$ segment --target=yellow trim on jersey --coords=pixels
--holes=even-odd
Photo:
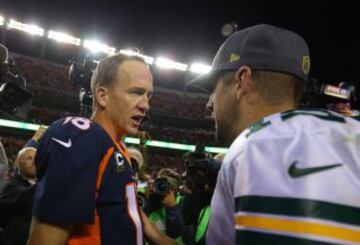
[[[337,239],[354,242],[360,242],[360,230],[354,230],[349,228],[339,227],[335,225],[325,224],[321,224],[313,222],[308,221],[290,220],[279,218],[267,217],[263,217],[248,215],[242,215],[236,217],[236,225],[245,227],[246,228],[251,228],[269,230],[280,232],[285,232],[299,234],[312,235],[319,236],[327,238]]]

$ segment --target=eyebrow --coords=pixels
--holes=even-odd
[[[148,93],[151,95],[153,94],[153,90],[146,92],[148,91],[144,88],[140,87],[132,87],[127,90],[132,92],[133,91],[145,93],[147,92]]]

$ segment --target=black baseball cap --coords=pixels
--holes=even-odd
[[[206,92],[211,93],[214,87],[216,75],[223,71],[237,70],[242,66],[247,65],[253,70],[260,70],[280,72],[294,75],[302,80],[307,81],[310,69],[310,58],[308,46],[303,38],[294,32],[267,24],[259,24],[239,31],[230,36],[221,46],[213,60],[212,65],[212,69],[209,73],[200,76],[187,83],[187,86],[196,87]]]

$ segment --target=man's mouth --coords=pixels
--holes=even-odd
[[[131,119],[133,124],[137,127],[139,127],[144,117],[145,116],[139,115],[134,115],[136,116],[132,116]]]

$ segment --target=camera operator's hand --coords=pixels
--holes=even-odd
[[[176,199],[175,192],[174,190],[170,190],[164,197],[164,198],[162,202],[167,208],[170,208],[175,206],[176,204]]]
[[[144,231],[145,235],[153,244],[166,245],[174,245],[179,244],[174,240],[167,236],[161,233],[158,229],[149,219],[146,214],[142,211],[141,212],[141,213],[143,224]]]

